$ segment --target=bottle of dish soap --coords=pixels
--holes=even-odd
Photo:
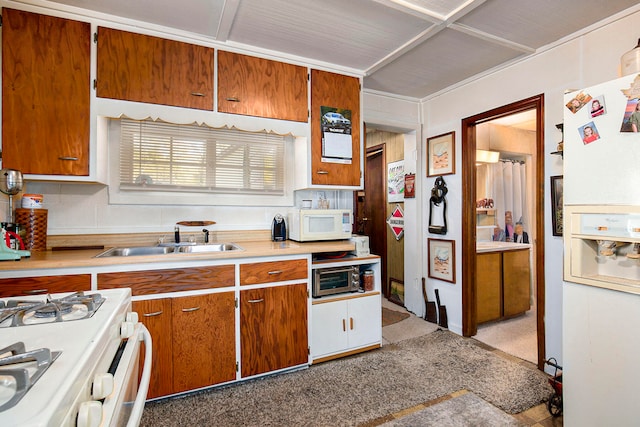
[[[635,48],[623,54],[621,58],[621,66],[620,73],[621,71],[621,76],[625,76],[631,74],[640,72],[640,38]]]

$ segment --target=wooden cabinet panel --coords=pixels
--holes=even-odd
[[[517,250],[501,251],[477,254],[476,261],[476,270],[477,320],[478,324],[507,317],[511,317],[526,312],[530,307],[530,250]]]
[[[308,121],[307,68],[290,64],[223,51],[218,51],[218,111],[221,112],[303,122]]]
[[[68,292],[87,291],[91,290],[91,276],[87,274],[79,275],[47,276],[0,279],[0,298],[29,295],[45,295],[49,293]]]
[[[300,260],[279,261],[245,264],[240,264],[240,285],[248,285],[264,283],[270,283],[289,280],[294,280],[307,279],[308,275],[308,265],[306,259],[298,259]]]
[[[98,27],[97,79],[97,96],[99,97],[208,110],[213,110],[214,80],[214,49],[207,47],[112,29]]]
[[[171,301],[170,297],[162,299],[157,299],[132,302],[133,311],[137,312],[140,320],[148,329],[152,337],[152,366],[150,382],[147,398],[153,398],[161,396],[168,395],[173,393],[173,371],[172,324]],[[142,372],[143,357],[141,357],[140,364],[140,372]],[[141,355],[144,355],[144,342],[142,345]]]
[[[307,284],[296,284],[292,285],[244,290],[240,292],[240,317],[242,368],[242,376],[246,377],[302,364],[308,362],[307,297]]]
[[[361,178],[360,159],[361,155],[360,146],[361,134],[360,121],[360,83],[358,78],[352,77],[316,70],[311,70],[311,149],[312,153],[311,178],[311,184],[318,185],[360,186]],[[329,107],[351,111],[351,126],[352,158],[351,163],[335,163],[322,161],[323,154],[322,150],[323,144],[321,107]]]
[[[227,287],[235,285],[235,265],[229,265],[219,266],[173,269],[138,271],[110,273],[98,273],[98,289],[106,289],[124,287],[131,287],[133,296],[183,291]]]
[[[90,106],[90,57],[91,41],[90,24],[56,17],[3,8],[2,13],[2,167],[16,169],[26,174],[61,175],[89,176]]]
[[[478,254],[476,258],[477,314],[477,322],[480,323],[498,319],[502,316],[502,255],[498,252],[492,252],[494,253]]]
[[[235,324],[234,320],[235,304],[234,292],[202,295],[190,297],[172,298],[173,331],[174,375],[173,381],[174,392],[180,392],[228,381],[234,380],[236,371],[235,342]]]
[[[517,315],[527,311],[530,307],[530,267],[529,250],[524,250],[520,251],[509,251],[503,253],[503,315],[506,317]]]

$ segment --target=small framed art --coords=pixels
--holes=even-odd
[[[446,175],[455,173],[455,131],[453,131],[448,133],[428,138],[427,141],[427,177]]]
[[[428,275],[429,277],[453,283],[455,283],[455,240],[448,240],[428,238],[428,255],[429,259],[428,268]]]
[[[563,176],[551,176],[551,192],[552,214],[552,234],[555,236],[563,236]]]

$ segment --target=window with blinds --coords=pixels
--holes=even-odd
[[[225,128],[219,129],[197,124],[181,125],[149,120],[134,120],[122,118],[120,122],[119,177],[121,190],[129,190],[221,193],[226,194],[255,194],[279,196],[285,194],[285,136],[264,132],[249,132]]]

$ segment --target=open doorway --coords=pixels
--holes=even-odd
[[[533,281],[533,305],[535,309],[535,320],[537,344],[537,364],[539,369],[543,369],[545,356],[544,329],[544,211],[543,203],[544,187],[544,98],[542,94],[534,97],[501,107],[464,119],[462,123],[463,198],[462,203],[463,216],[462,243],[463,258],[465,262],[462,269],[463,329],[463,336],[475,336],[478,331],[478,287],[476,281],[478,271],[477,248],[478,235],[476,154],[479,138],[479,126],[492,121],[528,111],[535,111],[535,139],[532,150],[532,187],[531,228],[532,243],[535,247],[531,265]],[[504,298],[503,292],[499,297]]]

